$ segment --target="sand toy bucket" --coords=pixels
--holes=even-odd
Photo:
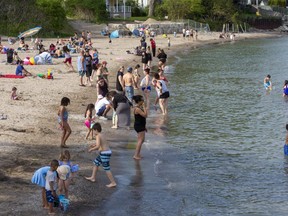
[[[59,195],[60,209],[65,212],[66,211],[68,210],[69,204],[69,200],[64,197],[66,196],[62,195]]]

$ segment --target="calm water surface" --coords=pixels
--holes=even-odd
[[[288,211],[288,161],[283,155],[283,147],[285,135],[285,125],[288,121],[288,102],[282,98],[282,87],[284,80],[288,78],[288,38],[276,38],[244,41],[217,45],[179,54],[176,61],[170,69],[168,76],[171,95],[169,103],[170,112],[167,120],[152,113],[149,122],[150,132],[144,151],[145,158],[139,163],[129,162],[119,158],[125,166],[131,167],[125,174],[116,176],[120,185],[117,191],[107,203],[104,209],[105,215],[282,215],[286,215]],[[267,74],[271,74],[274,88],[271,92],[265,92],[263,85],[263,79]]]

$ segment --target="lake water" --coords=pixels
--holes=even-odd
[[[283,146],[286,132],[285,125],[288,121],[287,114],[288,102],[282,96],[282,87],[284,80],[288,78],[288,38],[284,38],[250,40],[209,46],[178,54],[167,75],[170,82],[169,115],[166,119],[152,111],[147,123],[149,131],[143,151],[144,158],[139,163],[131,160],[132,150],[115,156],[120,165],[127,168],[121,174],[116,175],[119,187],[98,213],[105,215],[174,215],[286,215],[288,211],[288,161],[283,154]],[[263,85],[263,79],[267,74],[271,74],[274,87],[271,92],[265,92]]]

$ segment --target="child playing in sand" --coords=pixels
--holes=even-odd
[[[70,166],[65,164],[61,165],[57,168],[57,171],[59,179],[58,181],[59,191],[60,194],[63,194],[63,190],[65,194],[65,198],[67,198],[68,200],[69,192],[69,186],[70,182],[69,178],[71,171]]]
[[[49,208],[49,206],[46,197],[46,192],[45,188],[46,182],[46,176],[48,171],[52,166],[56,170],[58,166],[59,165],[57,160],[52,160],[50,166],[46,166],[38,169],[39,170],[36,170],[32,177],[31,182],[35,184],[36,184],[42,188],[42,204],[43,208]]]
[[[66,97],[63,97],[61,101],[61,104],[58,111],[58,123],[60,124],[60,128],[64,131],[63,132],[61,139],[61,143],[60,147],[64,148],[68,148],[68,146],[66,144],[66,142],[69,137],[71,133],[71,129],[68,123],[68,112],[66,108],[70,103],[70,99]]]
[[[95,167],[94,165],[91,177],[84,177],[88,180],[92,182],[95,182],[96,178],[96,174],[98,170],[101,163],[103,168],[106,172],[106,174],[110,181],[110,184],[106,185],[108,188],[115,187],[116,183],[113,176],[111,171],[110,170],[110,164],[109,164],[112,153],[106,140],[102,135],[101,133],[102,129],[101,125],[99,123],[95,123],[92,128],[95,132],[96,142],[96,144],[92,144],[87,152],[91,152],[95,150],[98,150],[99,154],[94,161]]]
[[[93,131],[91,127],[92,121],[93,123],[94,118],[92,118],[93,114],[93,111],[95,107],[94,104],[88,104],[87,108],[86,109],[84,117],[85,117],[85,121],[84,123],[88,129],[88,131],[87,131],[85,139],[86,139],[86,141],[91,133],[91,139],[93,139]]]
[[[17,93],[17,88],[15,87],[13,87],[11,93],[11,99],[14,100],[19,100],[19,96],[18,98],[16,91]]]
[[[65,57],[65,59],[63,63],[67,65],[65,66],[67,66],[69,70],[70,67],[72,71],[75,71],[73,66],[72,63],[72,58],[70,54],[70,51],[67,46],[63,46],[63,50]]]
[[[48,203],[49,211],[49,215],[55,215],[55,211],[53,210],[55,198],[57,197],[56,193],[57,185],[57,175],[55,171],[57,170],[58,166],[59,165],[57,160],[53,160],[51,163],[49,170],[47,172],[45,180],[46,180],[45,183],[46,199]]]

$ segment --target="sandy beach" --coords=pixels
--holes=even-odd
[[[66,96],[71,99],[71,104],[67,107],[69,112],[69,123],[72,130],[72,134],[67,142],[73,163],[79,164],[80,169],[75,178],[75,184],[70,186],[71,204],[69,212],[65,215],[82,215],[83,209],[88,210],[97,209],[103,201],[108,200],[111,194],[117,191],[117,187],[112,189],[106,188],[107,178],[101,169],[95,184],[86,181],[83,176],[91,174],[92,165],[91,161],[95,155],[87,152],[87,146],[94,142],[90,140],[84,140],[86,129],[83,123],[86,106],[90,103],[94,104],[97,98],[95,80],[92,87],[79,87],[79,77],[77,72],[69,72],[63,63],[64,58],[54,59],[52,65],[28,65],[24,67],[34,75],[41,73],[47,73],[48,69],[52,70],[54,76],[53,80],[36,77],[28,77],[21,79],[0,78],[1,85],[0,90],[1,105],[0,114],[8,115],[6,120],[0,120],[0,155],[1,159],[0,182],[0,215],[49,215],[41,206],[41,192],[39,187],[31,183],[31,178],[35,170],[46,165],[53,159],[58,159],[61,150],[59,146],[61,134],[57,124],[57,111],[62,97]],[[121,65],[134,67],[137,63],[141,64],[141,57],[126,53],[127,49],[133,53],[135,47],[140,44],[140,38],[124,38],[114,39],[110,45],[107,38],[97,36],[92,39],[93,45],[99,52],[100,61],[107,61],[110,74],[109,78],[110,88],[114,90],[117,70]],[[219,32],[200,33],[197,41],[183,39],[181,34],[176,38],[171,35],[171,46],[169,50],[167,39],[160,36],[155,37],[157,48],[163,48],[168,56],[168,63],[173,60],[173,55],[178,52],[186,51],[206,45],[229,42],[230,40],[219,39]],[[103,121],[104,133],[106,135],[113,153],[111,165],[113,173],[116,177],[126,167],[121,167],[121,163],[116,162],[118,151],[130,140],[132,147],[136,145],[136,134],[132,129],[128,131],[111,129],[112,121]],[[276,37],[282,35],[274,33],[245,33],[236,35],[235,42],[246,39]],[[15,74],[16,65],[6,64],[6,54],[0,54],[0,74]],[[17,87],[21,100],[11,100],[10,95],[13,86]],[[30,49],[28,52],[19,52],[19,56],[23,59],[28,56],[33,58],[38,52]],[[47,49],[51,43],[56,43],[57,38],[43,39],[44,44]],[[73,67],[77,69],[76,60],[78,54],[72,54]],[[2,45],[10,47],[7,42],[3,40]],[[158,61],[154,58],[152,64],[156,65]],[[126,160],[132,160],[133,149],[131,149],[131,157]],[[11,47],[17,48],[18,42]]]

